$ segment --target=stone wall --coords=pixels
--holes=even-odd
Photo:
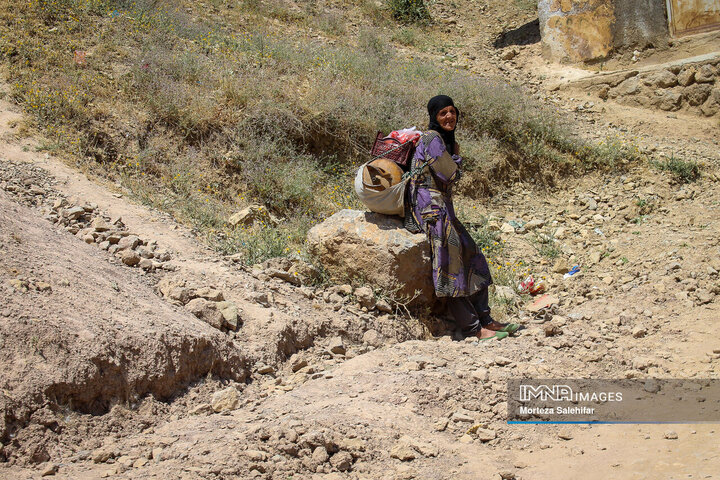
[[[644,48],[651,45],[657,47],[669,39],[669,31],[665,0],[614,0],[615,14],[615,21],[612,28],[613,32],[613,44],[615,48]]]
[[[634,106],[653,107],[666,111],[684,110],[708,117],[720,116],[720,56],[684,61],[666,65],[656,69],[644,71],[633,70],[608,74],[600,74],[568,84],[573,88],[579,88],[596,94],[602,99],[613,99],[621,103]]]

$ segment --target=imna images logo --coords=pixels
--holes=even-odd
[[[537,399],[541,401],[550,401],[559,402],[564,401],[579,402],[583,401],[588,402],[603,402],[622,401],[622,392],[576,392],[568,385],[563,384],[549,385],[544,384],[534,385],[521,384],[519,387],[519,401],[526,402]]]
[[[567,385],[554,385],[550,386],[546,385],[524,385],[520,385],[520,396],[519,400],[524,402],[536,399],[543,401],[551,400],[552,401],[572,401],[573,389]]]

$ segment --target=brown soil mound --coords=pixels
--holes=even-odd
[[[170,398],[180,388],[210,372],[224,379],[242,380],[246,375],[244,357],[228,337],[184,311],[179,310],[160,299],[151,288],[126,268],[109,262],[111,258],[66,232],[53,232],[35,212],[12,202],[5,193],[0,193],[0,303],[0,368],[3,372],[0,386],[4,394],[0,398],[0,438],[5,444],[5,456],[24,455],[14,450],[21,445],[15,433],[29,423],[44,423],[36,418],[43,407],[48,414],[64,408],[91,414],[104,414],[116,403],[126,403],[148,394],[160,399]],[[48,454],[41,449],[29,456],[40,460]]]

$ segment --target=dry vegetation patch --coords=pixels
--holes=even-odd
[[[589,166],[612,165],[637,154],[620,144],[609,149],[581,142],[556,114],[522,93],[521,88],[398,53],[394,45],[400,28],[393,18],[399,4],[417,12],[421,2],[392,2],[382,9],[371,2],[320,9],[314,2],[213,2],[202,12],[195,4],[145,0],[29,0],[19,4],[3,0],[0,52],[10,66],[11,96],[29,112],[57,148],[96,173],[122,181],[141,199],[196,227],[225,253],[244,253],[250,262],[299,250],[308,227],[340,209],[359,206],[351,189],[353,172],[364,158],[376,131],[425,124],[424,103],[429,96],[442,92],[453,96],[462,109],[460,136],[468,173],[462,192],[473,198],[494,193],[497,183],[530,174],[548,182],[549,172],[572,171]],[[283,219],[281,226],[257,225],[243,231],[228,227],[226,220],[233,210],[258,202]],[[392,25],[384,31],[371,25]],[[425,27],[432,36],[432,23]]]

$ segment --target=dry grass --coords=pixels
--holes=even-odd
[[[248,235],[264,235],[272,253],[298,250],[308,227],[340,209],[359,207],[352,191],[352,173],[364,158],[376,131],[426,123],[425,103],[430,96],[441,92],[453,96],[462,110],[460,138],[469,171],[489,186],[504,172],[487,168],[493,162],[511,157],[524,165],[594,165],[614,162],[628,153],[614,147],[608,150],[579,143],[568,128],[551,112],[522,94],[516,87],[398,55],[390,42],[398,30],[364,26],[346,45],[341,41],[352,18],[364,18],[367,25],[393,25],[392,11],[380,9],[372,2],[338,2],[334,10],[317,10],[315,3],[248,0],[241,2],[212,1],[201,10],[196,3],[153,0],[0,0],[0,55],[8,65],[13,97],[59,149],[98,173],[124,181],[143,200],[169,212],[203,232],[223,251],[247,251]],[[283,232],[235,232],[224,221],[232,212],[251,203],[260,203],[285,220]],[[420,42],[420,31],[408,29],[396,41],[409,44]],[[308,36],[308,28],[324,33],[326,41]],[[482,188],[465,193],[483,194]]]

